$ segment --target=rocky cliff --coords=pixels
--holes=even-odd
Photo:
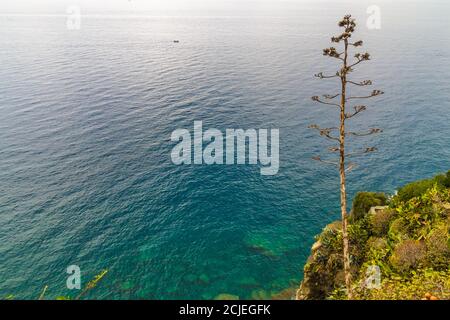
[[[349,235],[351,258],[354,299],[431,299],[450,299],[450,171],[445,175],[440,175],[434,178],[415,182],[401,188],[395,196],[389,197],[379,193],[361,192],[355,197],[349,221]],[[341,221],[337,221],[326,226],[318,236],[311,250],[311,254],[304,268],[304,279],[297,293],[297,299],[346,299],[343,270]]]

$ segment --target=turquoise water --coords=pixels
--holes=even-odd
[[[350,11],[362,22],[359,34],[374,58],[354,75],[372,79],[386,94],[371,103],[368,113],[354,122],[354,129],[377,125],[385,130],[382,135],[355,143],[359,145],[375,144],[381,151],[359,161],[360,166],[348,176],[350,197],[358,190],[394,191],[399,185],[449,169],[450,148],[450,37],[449,4],[443,1],[381,3],[382,29],[369,31],[365,26],[367,2],[337,2],[327,3],[283,2],[262,7],[206,12],[164,16],[106,16],[84,17],[80,31],[67,31],[65,17],[0,15],[0,296],[12,294],[19,298],[37,298],[44,285],[49,285],[48,296],[75,295],[65,287],[67,265],[80,265],[84,283],[105,267],[110,273],[87,297],[123,299],[210,299],[224,292],[244,298],[266,297],[298,284],[315,234],[326,224],[338,218],[338,179],[335,171],[309,159],[328,144],[307,129],[308,123],[334,124],[335,114],[309,101],[312,95],[328,93],[335,87],[312,76],[319,71],[334,70],[334,63],[320,54],[336,30],[337,18]],[[170,161],[171,131],[180,128],[192,129],[194,120],[202,120],[204,128],[280,128],[280,172],[274,176],[261,176],[257,166],[175,166]]]

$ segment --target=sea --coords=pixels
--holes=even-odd
[[[213,299],[224,294],[246,299],[289,298],[302,279],[302,270],[316,236],[327,224],[339,219],[339,177],[335,166],[311,160],[313,156],[333,157],[326,150],[334,144],[307,127],[311,124],[334,127],[339,122],[335,107],[313,103],[310,96],[339,93],[339,81],[314,78],[314,73],[335,74],[340,61],[322,56],[322,49],[331,46],[330,37],[339,33],[338,21],[344,14],[352,14],[358,24],[353,40],[364,40],[364,47],[352,48],[353,52],[370,52],[371,60],[357,66],[351,76],[356,81],[371,79],[374,86],[348,89],[357,96],[378,88],[386,94],[360,103],[367,104],[368,110],[349,121],[349,130],[383,129],[382,134],[348,140],[348,150],[376,146],[377,152],[350,160],[357,164],[347,177],[349,199],[359,191],[378,191],[392,194],[406,183],[450,170],[450,3],[443,1],[240,1],[217,0],[179,9],[176,5],[160,10],[126,8],[80,7],[80,20],[73,20],[78,8],[54,7],[14,11],[0,4],[0,298],[37,299],[46,286],[45,298],[76,297],[81,291],[67,288],[68,266],[79,266],[82,288],[103,270],[109,270],[96,287],[82,295],[87,299]],[[194,121],[202,121],[204,129],[279,129],[279,169],[277,175],[261,176],[259,165],[176,165],[171,161],[172,131],[182,128],[193,132]],[[379,18],[379,26],[370,22]]]

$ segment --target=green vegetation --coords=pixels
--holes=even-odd
[[[431,179],[427,179],[414,182],[406,185],[399,190],[395,200],[398,202],[405,202],[415,197],[418,197],[422,195],[428,190],[436,185],[439,189],[446,188],[450,188],[450,170],[445,175],[443,174],[437,176]]]
[[[440,175],[434,178],[412,183],[401,188],[395,196],[389,199],[383,194],[364,192],[357,195],[353,203],[353,215],[349,225],[349,235],[351,260],[353,299],[430,299],[450,299],[450,171],[445,175]],[[310,257],[304,269],[305,277],[299,292],[299,298],[308,299],[346,299],[345,284],[343,280],[342,237],[341,229],[337,227],[340,222],[335,222],[325,228],[317,238]],[[376,266],[380,273],[380,281],[376,287],[367,286],[368,271],[371,266]],[[383,208],[369,213],[371,207],[387,205]]]
[[[364,217],[364,215],[368,212],[371,207],[378,206],[383,206],[387,203],[387,199],[385,193],[362,192],[358,192],[353,201],[352,212],[351,210],[350,219],[352,221],[356,221]]]

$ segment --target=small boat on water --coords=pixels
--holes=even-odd
[[[172,41],[175,43],[179,43],[181,41],[177,40]]]

